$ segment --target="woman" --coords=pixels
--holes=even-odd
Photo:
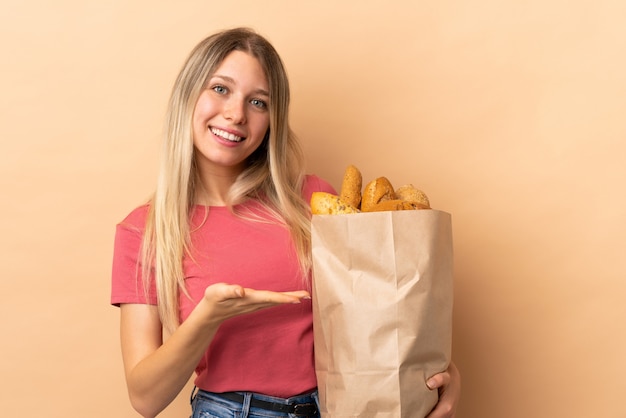
[[[117,228],[113,269],[112,303],[120,306],[122,351],[129,396],[133,407],[144,417],[155,417],[176,397],[195,371],[198,391],[192,400],[193,416],[211,412],[211,416],[232,417],[237,410],[245,416],[319,416],[313,358],[312,316],[310,296],[310,213],[307,203],[313,191],[335,192],[329,184],[317,177],[303,174],[303,156],[288,123],[289,87],[282,61],[270,43],[249,29],[232,29],[208,37],[194,48],[175,82],[168,109],[162,162],[156,190],[150,202],[134,210]],[[431,417],[453,416],[459,392],[459,374],[453,364],[449,370],[430,379],[428,385],[444,394]]]

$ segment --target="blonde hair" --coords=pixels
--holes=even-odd
[[[190,249],[190,215],[198,182],[194,154],[192,131],[192,115],[199,95],[205,88],[209,78],[229,53],[235,50],[247,52],[258,60],[263,68],[269,84],[269,130],[262,144],[249,158],[246,167],[230,190],[228,205],[232,207],[250,198],[259,199],[275,220],[285,225],[291,233],[303,275],[307,279],[311,264],[310,255],[310,211],[302,196],[304,176],[304,158],[296,138],[289,126],[288,115],[290,93],[286,70],[277,52],[266,39],[248,28],[237,28],[217,33],[201,41],[192,51],[176,79],[171,95],[167,112],[160,171],[148,214],[142,248],[142,273],[146,287],[151,276],[155,280],[160,318],[165,329],[171,331],[179,325],[179,292],[186,293],[182,261]]]

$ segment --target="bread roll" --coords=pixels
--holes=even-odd
[[[406,201],[398,199],[394,199],[380,202],[370,207],[369,208],[368,212],[389,211],[412,210],[424,209],[428,209],[427,207],[419,203],[415,202]]]
[[[365,187],[362,194],[361,211],[366,212],[370,211],[373,206],[381,202],[396,199],[395,191],[389,180],[385,177],[380,177],[369,182]]]
[[[358,168],[353,165],[349,165],[346,169],[344,173],[342,184],[339,196],[343,201],[355,208],[359,208],[361,203],[362,175]]]
[[[310,201],[312,214],[317,215],[340,214],[347,214],[358,213],[359,210],[343,201],[339,196],[324,192],[313,192]]]
[[[395,190],[396,197],[399,199],[411,202],[415,202],[420,205],[422,209],[430,209],[430,203],[428,198],[426,194],[421,190],[417,188],[411,184],[407,184],[402,186]]]

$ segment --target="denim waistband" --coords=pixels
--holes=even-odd
[[[232,392],[221,394],[198,390],[194,397],[192,393],[192,404],[194,408],[208,408],[227,409],[233,412],[233,417],[235,412],[242,413],[243,416],[298,417],[319,417],[317,395],[317,391],[315,391],[287,398],[276,397],[252,392]],[[225,415],[231,413],[225,411]]]

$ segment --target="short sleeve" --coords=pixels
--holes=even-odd
[[[134,212],[122,222],[116,226],[114,245],[112,269],[111,304],[117,306],[124,303],[149,304],[156,305],[156,294],[153,280],[150,280],[150,285],[146,291],[142,278],[141,249],[146,210],[141,208]]]
[[[333,194],[337,194],[336,190],[326,181],[315,175],[307,175],[305,181],[303,189],[303,197],[306,202],[310,202],[311,197],[312,193],[317,192],[325,192]]]

